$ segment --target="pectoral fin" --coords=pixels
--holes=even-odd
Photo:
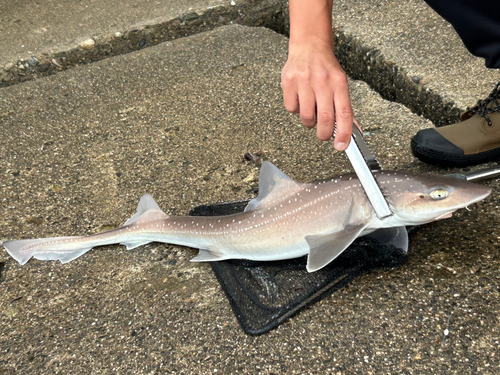
[[[328,264],[344,251],[359,235],[362,232],[366,225],[347,225],[342,231],[321,235],[310,235],[305,237],[306,240],[310,248],[306,267],[308,272],[314,272],[324,267]]]
[[[408,250],[408,234],[405,226],[399,226],[401,227],[383,228],[379,229],[371,233],[366,236],[367,237],[373,238],[384,244],[394,245],[397,248],[402,249],[406,253]]]

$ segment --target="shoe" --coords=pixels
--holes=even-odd
[[[461,122],[443,127],[425,129],[418,132],[411,141],[412,154],[423,162],[448,167],[463,167],[487,162],[500,160],[500,81],[485,100],[479,101],[475,107],[469,109],[461,115]]]

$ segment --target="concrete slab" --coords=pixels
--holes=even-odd
[[[0,86],[7,86],[38,77],[50,75],[69,68],[140,49],[166,41],[208,30],[225,24],[236,23],[255,26],[265,26],[280,31],[286,29],[287,0],[259,1],[199,0],[190,2],[137,0],[98,2],[92,1],[82,2],[51,0],[22,6],[12,0],[0,3],[0,31],[2,52],[0,56]],[[334,1],[333,13],[337,54],[347,72],[354,78],[364,80],[387,99],[400,102],[439,125],[455,122],[458,114],[488,94],[500,77],[500,72],[484,68],[482,59],[475,58],[468,53],[452,28],[421,0],[383,0],[374,5],[371,1],[364,0],[346,1]]]
[[[487,96],[500,79],[500,71],[484,68],[484,60],[473,56],[466,50],[454,29],[422,0],[384,0],[375,2],[367,0],[340,0],[334,2],[333,17],[337,40],[337,54],[346,72],[354,78],[363,80],[389,100],[393,100],[404,104],[416,112],[430,119],[437,125],[456,122],[459,113]]]
[[[188,262],[197,251],[175,246],[152,244],[128,251],[118,245],[99,248],[70,263],[31,261],[22,267],[0,250],[0,373],[100,374],[121,373],[153,374],[266,373],[497,373],[499,369],[499,265],[498,194],[448,219],[424,227],[412,237],[408,263],[399,269],[369,273],[266,335],[254,338],[243,335],[209,266]],[[284,111],[278,77],[286,57],[287,39],[267,29],[230,26],[75,68],[50,76],[1,89],[0,114],[3,132],[0,141],[0,240],[91,233],[119,225],[134,213],[139,196],[149,191],[170,214],[185,214],[195,205],[250,198],[257,183],[258,166],[243,160],[245,152],[261,152],[293,178],[304,182],[351,170],[343,154],[335,153],[332,143],[318,143],[313,132],[304,129],[297,118]],[[360,81],[350,81],[357,116],[370,134],[368,138],[386,168],[430,172],[434,170],[410,157],[407,141],[415,132],[432,124],[399,104],[386,101]],[[498,181],[487,182],[495,191],[500,187]]]
[[[430,119],[438,126],[456,122],[460,113],[488,95],[500,78],[500,71],[484,68],[484,60],[473,56],[465,48],[452,26],[431,9],[423,0],[384,0],[375,2],[368,0],[335,0],[332,14],[335,40],[336,55],[343,67],[352,78],[365,81],[386,99],[399,102]],[[285,33],[289,31],[287,8],[287,1],[283,0],[282,4]]]
[[[231,0],[161,1],[146,0],[106,1],[76,1],[67,0],[20,3],[10,0],[0,2],[0,86],[7,86],[42,76],[46,76],[75,66],[134,51],[166,41],[208,30],[218,26],[234,23],[256,26],[264,26],[274,28],[280,18],[280,0],[262,1]]]

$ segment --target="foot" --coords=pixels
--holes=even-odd
[[[461,122],[446,126],[421,130],[414,136],[411,142],[412,153],[419,159],[427,163],[448,167],[463,167],[487,162],[500,160],[500,81],[491,93],[485,100],[479,101],[475,107],[468,110],[461,115]]]

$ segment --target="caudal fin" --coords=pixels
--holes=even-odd
[[[107,231],[93,236],[94,240],[91,247],[89,241],[85,241],[86,237],[58,237],[7,241],[2,244],[9,254],[23,266],[32,257],[41,260],[59,260],[64,264],[82,255],[96,246],[108,245],[115,243],[121,243],[131,249],[148,243],[152,240],[141,238],[127,238],[122,241],[116,239],[116,236],[106,236]],[[151,222],[168,218],[168,217],[159,207],[151,196],[147,194],[142,196],[138,205],[137,213],[130,218],[123,226],[130,226],[144,224]],[[99,236],[98,240],[95,239]]]
[[[41,260],[59,260],[63,263],[66,263],[80,256],[92,248],[84,248],[69,250],[46,250],[44,247],[51,241],[57,241],[67,239],[75,239],[80,237],[53,237],[55,238],[32,239],[5,241],[2,245],[7,251],[20,265],[24,265],[32,257]]]

